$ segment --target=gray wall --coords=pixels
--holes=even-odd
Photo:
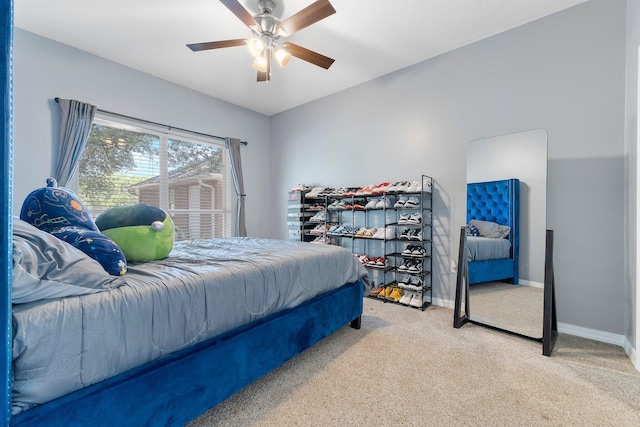
[[[200,132],[223,136],[237,137],[250,143],[242,151],[247,199],[247,229],[250,234],[268,237],[270,223],[269,170],[269,119],[265,116],[217,99],[204,95],[70,47],[16,28],[15,32],[14,55],[15,105],[14,212],[18,213],[26,195],[34,189],[44,186],[45,180],[52,172],[57,149],[50,142],[59,140],[58,108],[53,99],[57,97],[75,99],[95,105],[101,109]]]
[[[618,335],[624,334],[625,182],[624,116],[625,100],[625,0],[594,0],[394,73],[272,117],[271,128],[273,193],[276,203],[271,225],[275,236],[285,237],[285,192],[300,182],[329,185],[354,185],[414,178],[422,172],[434,176],[437,184],[434,202],[435,227],[434,298],[445,302],[453,299],[455,277],[448,272],[450,260],[456,258],[458,231],[465,219],[465,148],[470,140],[538,128],[547,129],[549,140],[547,225],[555,231],[555,275],[559,322]]]
[[[422,172],[435,177],[435,210],[434,297],[446,306],[452,300],[455,277],[449,271],[450,260],[456,259],[459,227],[464,224],[466,147],[471,140],[537,128],[545,128],[549,134],[548,226],[556,231],[555,263],[559,322],[613,334],[624,334],[635,346],[635,330],[629,319],[635,319],[635,261],[624,262],[635,254],[636,238],[625,239],[625,218],[630,232],[635,233],[636,186],[625,182],[635,179],[636,130],[630,116],[637,115],[637,98],[626,98],[627,128],[625,124],[625,48],[633,54],[626,70],[637,75],[637,30],[638,0],[629,0],[629,35],[635,37],[625,46],[626,2],[622,0],[592,0],[584,4],[270,118],[206,96],[18,29],[15,35],[15,150],[14,209],[19,209],[26,194],[41,185],[52,169],[57,128],[54,97],[76,98],[109,110],[207,133],[241,137],[251,144],[243,150],[249,233],[257,236],[285,238],[286,192],[301,182],[335,185],[355,185],[417,178]]]
[[[640,75],[638,66],[640,43],[640,0],[627,0],[627,23],[626,82],[625,144],[627,159],[627,193],[628,199],[626,221],[628,229],[626,233],[628,237],[626,249],[627,253],[626,259],[628,264],[625,270],[625,305],[624,310],[627,321],[625,334],[630,346],[637,349],[637,334],[640,329],[640,319],[637,314],[639,293],[637,289],[638,277],[637,261],[638,251],[637,225],[638,217],[638,187],[637,183],[638,153],[638,95]],[[640,362],[636,362],[636,366],[640,369]]]

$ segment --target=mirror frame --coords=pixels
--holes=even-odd
[[[457,276],[453,327],[458,329],[467,323],[473,324],[500,332],[541,343],[542,347],[542,355],[550,357],[558,335],[555,296],[555,283],[553,265],[553,230],[546,230],[545,253],[544,292],[543,323],[543,338],[536,338],[498,327],[473,320],[469,317],[471,309],[469,301],[469,289],[467,265],[465,261],[466,227],[462,226],[460,232],[460,240],[458,258],[458,272]],[[463,296],[465,302],[464,313],[462,313],[462,302]]]

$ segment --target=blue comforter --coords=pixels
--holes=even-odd
[[[14,414],[71,392],[284,309],[293,307],[316,296],[360,279],[368,286],[366,269],[348,250],[336,246],[253,238],[229,238],[178,242],[167,259],[130,265],[125,284],[118,288],[94,294],[46,300],[13,305],[14,338],[13,343],[13,410]]]

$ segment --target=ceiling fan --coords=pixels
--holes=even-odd
[[[273,56],[283,68],[293,56],[328,70],[333,63],[333,59],[290,42],[280,42],[281,37],[287,37],[335,13],[335,10],[328,0],[318,0],[282,22],[278,21],[272,14],[276,3],[272,0],[258,0],[258,7],[261,12],[253,17],[237,0],[220,0],[228,9],[253,31],[254,37],[247,39],[237,39],[189,44],[187,45],[193,52],[206,50],[247,45],[251,53],[255,58],[252,66],[258,70],[257,81],[270,81],[271,60]]]

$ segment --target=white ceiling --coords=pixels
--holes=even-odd
[[[184,45],[191,43],[251,37],[251,31],[218,0],[16,0],[15,5],[15,26],[175,83],[267,115],[272,115],[367,81],[586,1],[578,0],[330,0],[336,13],[292,35],[288,40],[336,60],[328,71],[294,57],[284,69],[274,64],[270,83],[256,83],[256,71],[251,67],[252,58],[244,46],[197,52],[193,52]],[[310,4],[314,0],[275,0],[277,6],[273,14],[282,21]],[[257,12],[257,0],[239,0],[254,16]]]

